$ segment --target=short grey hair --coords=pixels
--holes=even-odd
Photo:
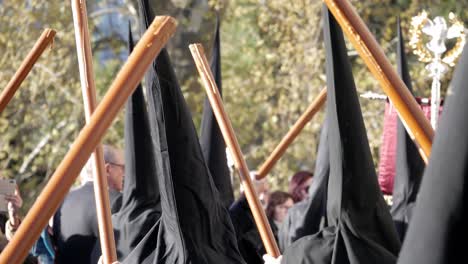
[[[104,162],[107,163],[116,163],[116,161],[117,149],[109,145],[104,145],[104,144],[102,145],[103,149]]]
[[[80,178],[81,184],[83,184],[89,181],[93,181],[93,163],[91,157],[90,157],[80,173]],[[117,149],[109,145],[102,144],[103,150],[104,163],[112,163],[116,162],[116,155]]]

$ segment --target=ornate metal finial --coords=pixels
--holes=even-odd
[[[428,13],[424,10],[419,14],[412,18],[410,31],[411,37],[409,42],[415,56],[416,54],[421,62],[429,63],[426,67],[433,79],[431,95],[431,123],[434,128],[436,127],[440,105],[440,80],[443,74],[447,72],[448,67],[453,67],[456,61],[461,54],[465,44],[465,35],[463,23],[456,17],[454,13],[449,14],[450,27],[448,27],[445,19],[440,16],[435,17],[434,20],[428,19]],[[448,52],[445,43],[447,39],[457,39],[456,44]],[[424,45],[422,37],[423,33],[429,36],[431,39],[428,43]]]

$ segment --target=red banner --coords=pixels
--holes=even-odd
[[[380,149],[380,160],[378,170],[378,179],[381,189],[384,194],[391,195],[393,191],[394,179],[396,167],[396,159],[397,137],[397,124],[398,116],[395,107],[387,101],[385,109],[384,122],[382,138],[382,143]],[[419,98],[417,100],[426,117],[430,120],[430,104],[425,102],[423,104]],[[439,111],[439,116],[442,110],[442,105]]]

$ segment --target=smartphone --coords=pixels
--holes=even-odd
[[[6,195],[14,195],[15,190],[16,186],[16,180],[12,179],[0,179],[0,212],[7,212],[8,210],[8,203],[5,198]]]

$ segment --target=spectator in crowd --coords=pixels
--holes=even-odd
[[[7,201],[7,205],[8,209],[7,214],[4,214],[1,221],[2,230],[7,240],[11,240],[11,239],[18,228],[21,222],[19,215],[19,210],[23,204],[23,200],[20,194],[18,186],[16,186],[15,190],[13,195],[5,195],[5,200]]]
[[[5,248],[9,240],[11,240],[19,226],[21,222],[21,219],[19,215],[19,210],[23,204],[23,200],[20,194],[18,186],[16,186],[15,190],[13,195],[5,195],[5,199],[7,202],[7,212],[0,213],[0,231],[1,229],[0,238],[0,253]],[[30,255],[28,255],[23,263],[26,264],[34,264],[38,263],[37,259]]]
[[[294,204],[292,195],[286,192],[278,191],[274,191],[276,192],[271,193],[266,210],[266,214],[273,230],[273,233],[277,233],[278,229],[282,223],[288,213],[289,208],[291,208]]]
[[[307,198],[309,194],[308,193],[309,188],[312,182],[313,175],[314,174],[308,171],[299,171],[293,175],[289,183],[289,192],[292,196],[295,203],[299,202]]]
[[[273,232],[277,241],[278,241],[277,233],[280,226],[287,215],[288,210],[294,205],[293,198],[289,193],[281,191],[276,191],[271,193],[268,204],[266,208],[266,214],[271,226]]]
[[[92,180],[92,169],[90,161],[82,171],[82,186],[70,192],[67,196],[59,209],[54,216],[52,229],[54,239],[56,246],[55,263],[59,264],[64,263],[70,264],[77,263],[84,264],[90,262],[91,254],[94,246],[99,236],[94,192]],[[108,182],[111,207],[111,211],[114,212],[120,208],[121,198],[121,191],[123,186],[124,168],[124,156],[122,151],[113,147],[104,145],[103,147],[105,166],[105,171]]]
[[[255,179],[256,171],[251,171],[250,174],[253,186],[261,203],[262,204],[264,209],[265,209],[268,203],[268,201],[270,193],[270,188],[266,178],[264,178],[259,180]],[[246,204],[246,200],[244,194],[244,189],[242,185],[240,187],[240,198],[235,201],[231,207],[239,201],[245,200]]]

